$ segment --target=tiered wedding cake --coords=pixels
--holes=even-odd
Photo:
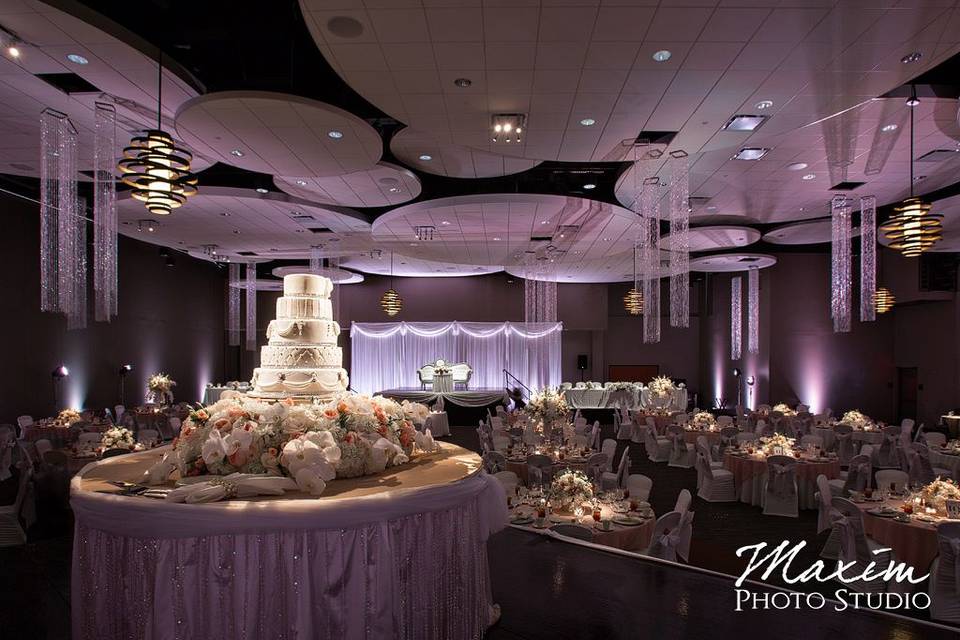
[[[342,350],[337,344],[340,328],[337,322],[332,319],[332,307],[329,297],[333,286],[330,279],[313,274],[290,274],[283,278],[283,296],[277,300],[276,318],[269,323],[267,330],[268,345],[261,348],[261,366],[253,371],[251,396],[265,398],[307,397],[328,400],[347,389],[348,383],[347,371],[342,368]]]

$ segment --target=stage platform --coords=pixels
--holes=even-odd
[[[507,402],[508,398],[505,390],[501,388],[482,388],[444,392],[435,392],[431,390],[423,390],[417,387],[408,387],[384,390],[376,393],[399,401],[417,402],[433,406],[442,398],[444,409],[448,415],[450,424],[456,426],[471,426],[476,427],[478,422],[486,417],[487,410],[494,411],[496,406]]]

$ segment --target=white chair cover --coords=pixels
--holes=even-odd
[[[653,482],[648,476],[641,474],[631,474],[627,477],[625,489],[629,491],[630,497],[640,501],[648,501]]]
[[[675,511],[682,514],[688,510],[692,500],[691,494],[688,489],[684,489],[679,492],[675,505],[674,510]]]
[[[681,540],[680,531],[681,514],[677,512],[670,512],[658,518],[646,555],[674,562],[677,562],[677,550]]]
[[[945,445],[947,440],[945,435],[943,433],[935,432],[924,432],[922,437],[928,447],[935,446],[941,446]]]
[[[937,527],[939,558],[932,564],[929,588],[929,595],[931,600],[930,611],[931,618],[951,622],[955,624],[960,623],[960,522],[944,522]]]
[[[909,474],[898,469],[884,469],[876,472],[875,476],[877,488],[882,491],[891,491],[891,486],[894,492],[902,493],[909,483]]]
[[[505,495],[510,496],[514,495],[519,484],[519,479],[515,473],[511,471],[501,471],[496,473],[492,474],[500,483],[504,490]]]
[[[669,439],[655,435],[655,430],[648,427],[644,433],[645,441],[645,447],[647,454],[649,460],[653,462],[665,462],[669,461],[671,444]]]
[[[796,473],[796,459],[788,456],[768,456],[766,463],[766,478],[762,498],[763,514],[793,517],[798,517],[799,501]]]
[[[553,463],[549,456],[541,454],[534,454],[527,456],[526,462],[528,470],[528,486],[543,486],[548,485],[551,480]]]
[[[489,474],[494,475],[507,469],[507,462],[506,458],[502,453],[494,451],[487,451],[482,456],[484,468]]]
[[[864,532],[862,511],[855,504],[845,498],[833,497],[832,502],[834,517],[833,525],[837,532],[840,547],[839,558],[845,563],[856,562],[856,565],[847,570],[844,575],[853,576],[862,573],[869,563],[875,562],[877,567],[887,567],[893,556],[890,552],[875,554],[871,552],[880,546],[868,540]],[[888,584],[881,578],[869,582],[857,581],[842,583],[849,589],[865,592],[876,592],[885,590]]]
[[[848,464],[852,458],[856,455],[856,444],[853,438],[853,430],[851,426],[846,424],[839,424],[834,427],[835,447],[841,464]]]
[[[671,445],[668,466],[673,467],[686,468],[690,468],[694,466],[694,446],[686,442],[682,427],[674,424],[669,426],[667,432]]]
[[[604,470],[604,471],[611,472],[613,471],[612,465],[617,445],[616,441],[612,439],[604,439],[600,452],[607,456],[606,464]]]
[[[704,451],[696,451],[696,466],[700,483],[697,494],[700,498],[710,502],[731,502],[736,500],[736,490],[734,476],[731,471],[724,469],[714,469],[710,463]]]

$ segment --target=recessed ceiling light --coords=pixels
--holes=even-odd
[[[343,133],[337,130],[330,130],[327,135],[331,138],[334,139],[339,139],[343,137]]]
[[[222,212],[219,214],[223,217],[229,217],[231,214],[228,212]]]
[[[68,54],[66,57],[68,61],[76,64],[83,65],[88,64],[88,59],[81,55],[77,54]]]
[[[755,104],[755,108],[759,110],[764,110],[770,108],[774,105],[773,101],[769,100],[761,100]]]
[[[804,180],[808,180],[806,181],[812,180],[816,178],[816,175],[812,173],[808,174],[806,174],[801,178]]]
[[[665,62],[671,58],[672,54],[669,50],[660,50],[655,52],[652,56],[653,60],[657,62]]]
[[[492,240],[495,241],[499,241],[502,239],[499,237],[493,237]]]
[[[898,126],[897,124],[890,124],[883,126],[881,129],[882,132],[891,132],[897,130]]]
[[[10,45],[7,49],[8,54],[15,59],[20,57],[21,53],[20,48],[14,45]]]
[[[256,191],[261,194],[265,194],[269,193],[268,189],[267,189],[263,187],[259,187],[255,189],[257,190]]]
[[[551,221],[547,220],[543,220],[542,222],[541,220],[541,225],[545,225],[549,223]]]
[[[609,237],[605,237],[601,239],[605,242],[607,242],[611,239]]]
[[[297,185],[301,186],[305,186],[308,184],[306,180],[301,179],[297,179],[296,182]]]
[[[908,54],[902,57],[901,60],[902,63],[907,64],[915,62],[921,59],[923,53],[915,51]]]
[[[733,116],[722,128],[729,131],[756,131],[768,118],[768,116],[739,114]]]
[[[432,160],[432,156],[427,154],[423,154],[418,157],[422,161],[428,161]]]
[[[739,150],[732,158],[738,160],[746,160],[755,161],[760,159],[768,153],[770,149],[768,148],[746,148],[746,147]]]
[[[444,226],[452,224],[447,220],[442,220],[441,223],[441,225],[445,225]]]
[[[238,149],[234,149],[230,151],[230,154],[236,157],[242,157],[244,156],[244,152],[242,150]]]
[[[453,81],[456,87],[462,88],[466,88],[472,86],[472,81],[467,78],[458,78]]]
[[[596,124],[596,120],[592,118],[584,118],[579,121],[580,125],[585,126],[592,126]]]
[[[705,208],[709,211],[715,211],[717,210],[717,206],[713,205],[710,205]]]
[[[397,193],[401,191],[400,187],[392,187],[387,190],[391,193]]]
[[[595,188],[596,188],[596,184],[592,183],[588,183],[583,186],[584,189],[591,190]]]
[[[303,229],[296,229],[295,231],[298,233],[304,233],[305,230]]]
[[[808,167],[808,164],[804,162],[795,162],[787,165],[787,169],[793,171],[797,171],[805,169]]]

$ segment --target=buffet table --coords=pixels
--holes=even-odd
[[[480,471],[480,457],[452,444],[440,443],[440,450],[380,474],[332,481],[319,498],[291,491],[284,495],[201,504],[176,504],[144,497],[109,495],[119,490],[110,481],[134,481],[170,447],[107,459],[87,466],[71,482],[71,502],[75,515],[72,588],[73,638],[149,637],[154,638],[477,638],[491,624],[493,613],[486,549],[488,535],[506,526],[507,515],[500,483]]]

